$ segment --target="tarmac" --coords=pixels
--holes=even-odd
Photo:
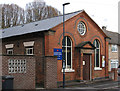
[[[40,90],[47,91],[120,91],[120,81],[114,81],[110,79],[99,79],[101,80],[87,81],[78,81],[74,82],[76,81],[72,82],[66,82],[65,84],[65,88],[61,87],[64,85],[61,83],[58,84],[58,88],[51,89],[37,88],[35,89],[38,91],[42,91]]]

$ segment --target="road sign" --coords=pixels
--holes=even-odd
[[[57,56],[57,60],[62,60],[62,49],[60,49],[54,48],[54,56]]]

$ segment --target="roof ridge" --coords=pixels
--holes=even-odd
[[[104,30],[104,31],[113,33],[120,34],[118,32],[108,31],[110,30]]]
[[[46,18],[39,20],[31,22],[29,23],[37,22],[48,19],[59,17],[64,15],[62,14],[60,15],[48,18]],[[64,14],[67,15],[75,13],[82,11],[84,10],[79,10],[77,11]]]

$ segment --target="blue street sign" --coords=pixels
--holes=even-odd
[[[54,56],[57,56],[57,60],[62,60],[62,49],[58,49],[54,48]]]

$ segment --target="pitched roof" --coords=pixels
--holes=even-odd
[[[111,38],[109,41],[110,44],[115,44],[120,45],[120,39],[119,41],[120,35],[120,34],[116,32],[113,32],[103,29],[104,33]]]
[[[0,38],[5,38],[13,36],[21,35],[29,33],[37,32],[42,31],[46,31],[50,29],[63,22],[63,15],[61,15],[56,17],[55,17],[42,20],[30,23],[23,25],[13,27],[4,29],[2,31],[2,36],[1,34]],[[79,10],[81,11],[77,11],[72,13],[65,14],[65,21],[74,16],[83,11],[84,10]]]

